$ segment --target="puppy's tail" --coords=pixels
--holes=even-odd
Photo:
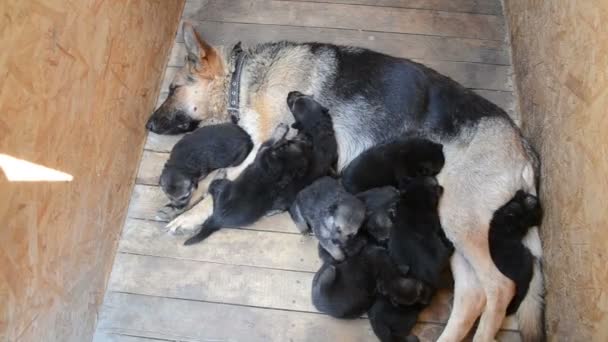
[[[196,234],[185,241],[184,244],[186,246],[195,244],[200,242],[206,239],[212,234],[221,228],[221,225],[217,224],[212,218],[208,218],[203,224]]]
[[[545,341],[544,316],[544,296],[545,292],[541,261],[542,257],[542,253],[539,234],[538,227],[532,227],[524,239],[523,244],[530,250],[534,257],[533,273],[527,293],[517,310],[516,315],[521,333],[523,342],[532,342]]]

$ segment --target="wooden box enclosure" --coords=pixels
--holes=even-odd
[[[510,28],[513,62],[519,96],[523,130],[540,153],[542,159],[541,192],[545,213],[541,234],[545,256],[544,266],[547,291],[546,329],[552,341],[608,341],[608,223],[606,211],[606,202],[608,198],[608,138],[605,131],[608,127],[608,10],[608,1],[602,0],[572,1],[568,0],[505,0],[505,14]]]
[[[196,262],[197,252],[177,248],[178,243],[159,233],[162,223],[149,221],[163,198],[156,186],[159,168],[145,166],[146,162],[159,166],[166,157],[169,138],[149,139],[136,188],[132,188],[146,137],[144,123],[155,104],[159,93],[166,95],[168,82],[160,83],[167,64],[166,80],[180,67],[185,53],[183,41],[173,42],[181,18],[193,19],[213,44],[283,39],[312,40],[358,45],[423,62],[452,77],[505,108],[522,127],[542,156],[541,196],[545,210],[542,233],[547,287],[546,327],[550,341],[608,341],[608,226],[605,204],[608,199],[608,139],[604,131],[608,126],[608,0],[504,0],[501,11],[499,0],[286,0],[282,1],[260,0],[0,0],[0,163],[21,160],[62,172],[70,181],[13,182],[0,172],[0,341],[87,341],[91,339],[131,195],[143,199],[144,206],[132,205],[134,213],[127,222],[123,239],[127,240],[136,232],[147,232],[156,239],[145,246],[126,245],[116,258],[124,266],[118,271],[148,279],[141,265],[148,259],[128,250],[155,248],[168,251],[167,268],[188,273],[195,268],[202,272],[233,270],[236,275],[276,274],[277,283],[285,288],[296,311],[262,311],[254,296],[243,299],[244,311],[231,311],[235,303],[223,306],[224,297],[169,299],[173,284],[155,289],[166,294],[149,296],[141,303],[170,302],[157,316],[171,322],[174,312],[219,323],[214,310],[235,318],[257,317],[261,330],[266,319],[287,326],[292,316],[300,325],[292,331],[317,324],[320,315],[308,312],[308,288],[285,286],[293,278],[303,285],[317,265],[314,253],[285,266],[260,250],[251,258],[260,262],[251,273],[240,272],[247,267],[218,266],[222,262]],[[263,229],[235,231],[220,236],[208,250],[254,236],[269,246],[284,244],[282,254],[295,256],[301,249],[314,250],[314,242],[284,233],[292,227],[288,221],[262,222]],[[108,312],[138,330],[137,314],[119,306],[138,298],[118,288],[106,301]],[[449,294],[438,299],[446,310],[427,315],[442,320],[418,328],[436,337],[449,313]],[[203,255],[202,259],[224,258],[247,264],[251,255]],[[120,335],[120,329],[106,323],[104,333]],[[291,279],[276,271],[288,267],[296,271]],[[284,310],[280,298],[268,305]],[[369,333],[359,326],[351,336]],[[517,335],[514,327],[500,338]],[[149,319],[147,327],[155,328],[158,323]],[[133,291],[147,285],[134,282]],[[279,226],[281,235],[270,233]]]

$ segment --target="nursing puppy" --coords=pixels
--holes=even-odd
[[[401,189],[401,197],[396,209],[393,226],[391,230],[388,245],[390,255],[397,264],[410,266],[410,275],[424,282],[434,289],[440,288],[442,271],[448,265],[450,257],[453,251],[453,246],[445,236],[440,223],[437,209],[439,200],[443,192],[442,188],[434,177],[416,177]]]
[[[420,176],[436,176],[443,166],[445,161],[441,145],[422,138],[414,137],[406,137],[373,147],[362,153],[350,163],[342,173],[342,182],[347,191],[355,194],[373,188],[390,185],[396,187],[413,177]]]
[[[387,296],[379,294],[376,298],[373,304],[367,313],[371,325],[374,332],[381,342],[416,342],[420,340],[414,335],[409,334],[417,321],[418,314],[424,307],[420,304],[416,304],[405,306],[396,303]]]
[[[526,295],[533,275],[534,257],[528,248],[524,246],[522,240],[528,232],[529,228],[540,225],[542,218],[542,210],[537,197],[519,190],[510,201],[496,211],[491,221],[489,233],[489,243],[492,259],[500,271],[515,283],[516,287],[515,295],[507,308],[507,315],[515,313]]]
[[[302,187],[311,165],[312,155],[312,147],[309,141],[299,139],[285,140],[289,128],[283,124],[276,128],[273,137],[260,148],[255,161],[244,170],[235,181],[224,179],[215,180],[210,184],[209,192],[213,197],[214,210],[213,215],[204,222],[197,234],[185,241],[184,245],[190,245],[204,240],[214,232],[224,227],[241,227],[251,225],[267,213],[280,210],[285,210],[287,205]]]
[[[331,116],[330,115],[328,109],[321,105],[311,97],[296,91],[291,91],[287,97],[287,105],[294,117],[295,122],[292,124],[292,128],[297,129],[299,135],[311,141],[313,148],[313,164],[310,171],[309,178],[312,181],[322,176],[327,175],[329,171],[335,168],[338,158],[338,149]]]
[[[323,177],[299,192],[289,212],[294,222],[301,233],[305,233],[312,229],[321,246],[336,260],[340,261],[345,258],[343,249],[348,241],[356,235],[365,217],[366,210],[364,204],[353,195],[345,191],[338,181],[329,177]]]
[[[164,165],[160,179],[160,185],[163,191],[170,201],[170,206],[176,209],[183,209],[190,202],[193,192],[197,187],[199,180],[204,178],[214,170],[238,165],[243,161],[252,149],[253,144],[248,134],[240,126],[233,124],[218,124],[202,127],[185,136],[173,147],[168,160]]]
[[[315,307],[320,311],[338,318],[354,318],[360,316],[370,308],[376,297],[377,289],[380,287],[391,294],[392,298],[399,303],[407,305],[426,299],[428,295],[428,288],[420,281],[404,276],[407,272],[407,267],[398,268],[392,261],[386,249],[370,243],[364,235],[360,235],[351,240],[345,248],[346,259],[341,262],[334,260],[323,248],[319,246],[319,256],[325,262],[315,275],[312,284],[312,300]]]
[[[407,184],[402,185],[401,197],[391,218],[392,223],[388,247],[391,258],[399,265],[408,265],[410,269],[409,276],[419,280],[428,286],[429,291],[426,301],[411,305],[402,305],[394,301],[390,294],[382,290],[368,313],[373,330],[381,341],[397,341],[416,340],[409,334],[416,322],[418,315],[430,301],[431,297],[440,286],[442,272],[448,264],[454,248],[445,236],[440,224],[437,208],[443,189],[433,177],[416,177]]]
[[[400,195],[399,190],[391,186],[387,186],[379,188],[374,188],[357,194],[356,197],[363,202],[366,208],[366,219],[361,227],[374,239],[376,243],[383,245],[387,244],[390,232],[393,225],[393,219],[397,203]]]

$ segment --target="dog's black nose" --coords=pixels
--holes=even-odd
[[[151,130],[149,131],[153,131],[155,127],[154,122],[151,118],[147,121],[146,125],[146,129]]]

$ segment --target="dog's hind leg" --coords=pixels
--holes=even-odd
[[[473,270],[462,254],[455,252],[451,259],[451,265],[454,281],[454,295],[452,309],[446,327],[437,341],[440,342],[457,342],[463,340],[473,325],[480,314],[485,304],[485,295],[483,289],[479,284],[478,280]]]
[[[515,294],[515,283],[500,272],[492,260],[489,250],[489,246],[487,238],[485,238],[485,244],[478,242],[472,243],[463,251],[467,259],[474,270],[486,295],[486,305],[482,315],[476,332],[473,341],[478,342],[493,341],[506,315],[506,310],[511,300]]]

